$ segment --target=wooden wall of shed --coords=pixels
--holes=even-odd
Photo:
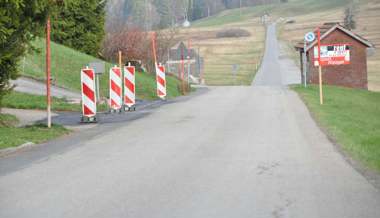
[[[350,56],[351,62],[349,65],[329,66],[325,66],[322,68],[323,76],[323,84],[342,86],[351,88],[368,89],[367,66],[367,47],[358,41],[349,36],[340,30],[337,29],[330,34],[322,40],[322,44],[350,44]],[[308,53],[310,62],[309,66],[308,75],[309,83],[318,84],[319,80],[318,73],[318,67],[314,66],[313,59],[314,61],[314,53],[312,48]]]

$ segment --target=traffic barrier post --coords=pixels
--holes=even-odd
[[[81,79],[82,101],[82,116],[81,121],[84,122],[96,122],[97,120],[96,116],[97,110],[96,104],[95,81],[95,74],[94,70],[87,67],[85,68],[87,69],[82,69],[81,72]]]
[[[126,65],[124,68],[124,110],[127,111],[136,110],[135,105],[136,101],[135,82],[135,67],[133,66],[129,63],[127,67]]]
[[[115,66],[110,69],[109,76],[110,76],[109,80],[110,94],[109,104],[110,108],[110,112],[114,112],[121,111],[122,103],[122,79],[121,70],[119,67]]]
[[[166,80],[165,71],[165,67],[160,64],[162,63],[157,64],[156,62],[156,72],[157,90],[157,96],[161,98],[161,99],[165,99],[166,95]]]

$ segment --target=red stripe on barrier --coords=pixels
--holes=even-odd
[[[119,87],[112,79],[111,82],[111,89],[120,96],[121,96],[121,87]]]
[[[159,90],[157,90],[157,95],[160,96],[164,96],[165,94]]]
[[[117,103],[112,99],[111,100],[111,106],[121,106]]]
[[[88,69],[84,69],[83,72],[90,78],[92,79],[90,80],[94,80],[94,74],[92,69],[86,70]]]
[[[121,77],[121,70],[118,69],[120,68],[114,68],[112,69],[115,74],[119,77]]]
[[[165,68],[166,67],[162,66],[157,67],[159,68],[161,72],[165,72]]]
[[[160,83],[164,88],[165,86],[165,80],[158,76],[157,77],[157,82]]]
[[[82,83],[83,89],[83,93],[93,102],[95,102],[95,95],[94,91],[89,88],[85,83]]]
[[[85,105],[83,105],[84,116],[85,115],[94,115],[95,113]]]
[[[133,104],[134,102],[127,96],[125,96],[125,103],[128,104]]]
[[[135,73],[135,68],[133,67],[127,67],[128,72],[132,75],[136,74]]]
[[[129,89],[130,91],[134,93],[135,91],[135,86],[132,82],[127,79],[125,79],[125,87]]]

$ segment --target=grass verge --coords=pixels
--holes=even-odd
[[[27,94],[28,93],[12,92],[5,96],[1,105],[6,108],[25,109],[45,110],[47,106],[46,101],[46,96]],[[77,112],[82,110],[81,104],[69,103],[65,98],[60,98],[52,97],[52,111],[73,111]],[[109,107],[105,104],[99,104],[97,108],[98,111],[107,111]]]
[[[293,88],[302,98],[308,107],[315,116],[317,120],[328,132],[351,156],[360,161],[370,168],[380,172],[380,103],[380,93],[372,92],[368,91],[328,86],[324,86],[325,99],[325,103],[322,107],[319,103],[318,86],[310,86],[307,88],[300,86],[294,86]]]
[[[15,126],[18,122],[18,120],[16,116],[8,114],[1,114],[0,112],[0,127],[4,127]]]
[[[17,92],[11,92],[11,93],[5,96],[3,100],[2,105],[4,107],[20,109],[37,109],[42,110],[46,109],[47,104],[46,103],[46,97],[44,96],[35,95]],[[78,104],[73,104],[69,103],[64,99],[52,97],[52,110],[59,111],[80,111],[82,107]]]
[[[10,148],[11,147],[15,147],[28,142],[41,143],[58,137],[69,133],[69,131],[62,126],[57,125],[53,125],[51,129],[48,129],[45,125],[39,124],[30,126],[24,127],[17,128],[19,127],[0,126],[0,149]],[[0,116],[8,116],[3,114]]]

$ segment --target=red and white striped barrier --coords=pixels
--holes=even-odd
[[[125,105],[129,108],[130,108],[135,105],[136,100],[135,87],[135,67],[133,66],[125,66],[124,69],[124,105]]]
[[[159,98],[165,99],[166,95],[166,82],[165,71],[165,67],[160,64],[158,66],[156,63],[156,72],[157,90],[157,94]]]
[[[109,102],[111,110],[120,110],[122,106],[122,77],[121,70],[120,68],[115,66],[116,67],[111,68],[110,71],[110,81],[109,79],[110,87],[110,102]]]
[[[83,116],[82,121],[84,121],[83,118],[94,118],[96,115],[96,103],[95,82],[95,73],[93,69],[86,68],[81,70],[81,74],[82,104],[82,108]]]

